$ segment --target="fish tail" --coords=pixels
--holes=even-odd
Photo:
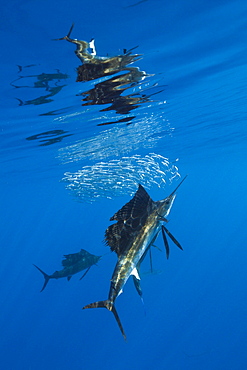
[[[52,39],[55,41],[60,40],[69,40],[70,38],[71,33],[74,27],[74,23],[73,23],[67,35],[64,37],[56,39]]]
[[[33,264],[43,275],[45,279],[45,281],[43,286],[41,290],[39,291],[42,292],[44,290],[49,281],[50,277],[50,276],[43,271],[37,266],[34,264]]]
[[[92,303],[83,307],[83,309],[94,308],[99,308],[97,307],[104,308],[102,307],[106,308],[113,313],[116,320],[118,324],[120,330],[125,340],[126,340],[126,335],[125,333],[119,317],[115,307],[113,303],[109,300],[104,300],[106,301],[100,301]]]

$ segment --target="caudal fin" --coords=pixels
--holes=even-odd
[[[45,281],[43,286],[41,290],[39,291],[42,292],[44,290],[49,281],[50,277],[50,276],[43,271],[37,266],[34,264],[33,264],[43,275],[45,279]]]
[[[119,317],[115,307],[109,300],[104,300],[106,301],[100,301],[92,303],[83,307],[82,309],[95,308],[99,308],[97,307],[104,308],[102,307],[106,308],[113,313],[116,320],[118,324],[120,330],[125,340],[126,340],[126,335],[125,333]]]

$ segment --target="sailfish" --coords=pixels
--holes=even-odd
[[[42,270],[34,264],[34,265],[43,275],[45,280],[41,292],[45,289],[50,279],[55,279],[67,277],[68,282],[73,275],[86,269],[86,272],[81,276],[80,280],[84,277],[92,266],[97,264],[97,263],[101,258],[103,256],[98,256],[94,255],[83,249],[81,249],[80,252],[64,255],[65,259],[62,260],[62,264],[63,268],[62,270],[56,271],[51,275],[49,275]]]
[[[106,228],[105,235],[105,241],[112,251],[116,252],[118,259],[112,276],[108,298],[107,300],[95,302],[84,306],[83,309],[103,307],[106,308],[113,313],[118,324],[120,331],[126,341],[126,335],[115,307],[115,300],[122,292],[122,290],[128,279],[132,274],[135,278],[134,281],[140,281],[140,277],[138,271],[140,264],[148,251],[155,241],[160,231],[162,231],[167,257],[169,256],[169,248],[166,236],[166,233],[181,250],[181,246],[163,224],[163,222],[167,222],[166,218],[170,211],[174,201],[178,187],[182,184],[186,177],[184,178],[170,195],[164,199],[159,201],[153,201],[142,185],[140,183],[137,191],[132,199],[110,218],[110,221],[118,221]],[[140,284],[135,284],[141,296]]]

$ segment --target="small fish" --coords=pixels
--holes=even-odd
[[[169,255],[169,248],[165,234],[167,233],[181,250],[182,247],[163,225],[163,221],[167,222],[166,218],[170,211],[176,196],[175,193],[185,179],[185,177],[172,193],[166,198],[160,201],[154,202],[150,197],[141,184],[134,197],[117,212],[113,216],[110,220],[116,220],[116,223],[108,227],[105,233],[105,239],[111,250],[117,252],[118,260],[112,276],[108,299],[92,303],[83,307],[83,309],[102,307],[106,308],[113,313],[124,338],[126,341],[126,336],[114,304],[116,299],[121,292],[130,275],[134,275],[137,280],[140,280],[138,269],[143,257],[154,243],[161,229],[168,258]],[[140,297],[142,293],[138,284],[135,284]]]
[[[68,282],[73,275],[77,273],[86,269],[86,271],[80,279],[81,280],[88,272],[92,265],[96,264],[100,260],[102,256],[98,256],[91,254],[82,248],[80,252],[66,255],[64,255],[65,259],[62,262],[63,269],[55,272],[51,275],[47,274],[34,264],[35,267],[44,275],[45,281],[43,286],[41,292],[44,290],[50,279],[55,279],[67,277]]]

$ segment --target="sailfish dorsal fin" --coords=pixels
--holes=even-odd
[[[135,218],[147,211],[149,204],[149,203],[153,203],[153,202],[149,195],[141,184],[140,183],[137,191],[134,197],[127,203],[117,212],[109,219],[112,220],[110,221],[115,220],[119,221],[126,220],[131,216]]]
[[[65,267],[70,267],[72,266],[83,259],[84,258],[90,258],[88,257],[92,255],[90,253],[83,249],[82,248],[80,252],[68,254],[64,255],[65,259],[63,260],[62,261],[62,265]]]
[[[69,267],[73,265],[78,262],[81,258],[80,254],[78,253],[72,253],[70,254],[64,255],[65,259],[63,260],[62,261],[62,265],[65,267]]]
[[[126,252],[131,246],[138,233],[144,225],[149,215],[153,208],[153,203],[154,203],[144,188],[140,185],[134,197],[127,203],[117,212],[111,217],[110,221],[116,220],[118,222],[108,227],[105,233],[105,239],[106,243],[110,246],[111,250],[116,252],[118,256],[119,256]]]

